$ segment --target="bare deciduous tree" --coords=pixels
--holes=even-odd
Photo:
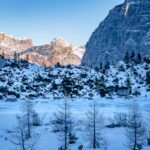
[[[31,138],[31,132],[33,124],[33,118],[35,110],[34,112],[34,106],[33,102],[29,99],[28,99],[24,101],[21,106],[22,116],[23,114],[22,118],[22,122],[24,126],[27,130],[27,138]]]
[[[86,135],[89,142],[90,144],[88,145],[94,149],[102,147],[103,143],[104,126],[104,120],[103,116],[99,111],[96,105],[95,100],[92,105],[91,104],[86,114],[86,119],[85,126],[87,135],[86,133]]]
[[[12,133],[11,137],[10,142],[15,145],[18,150],[33,150],[35,149],[36,141],[37,143],[36,139],[32,140],[34,139],[27,139],[26,134],[27,131],[26,130],[24,127],[23,123],[22,125],[22,121],[19,116],[18,118],[17,116],[17,125]]]
[[[146,128],[145,130],[142,114],[140,110],[139,106],[137,102],[134,102],[131,106],[130,110],[129,111],[128,121],[128,125],[126,129],[126,134],[128,141],[128,145],[129,149],[134,150],[138,150],[142,149],[142,147],[146,139]]]
[[[67,150],[68,148],[68,144],[72,144],[75,143],[76,137],[74,131],[74,117],[70,111],[70,107],[66,99],[66,97],[64,102],[54,114],[54,120],[52,121],[52,125],[53,131],[57,133],[58,137],[58,141],[59,139],[63,144],[63,150]]]

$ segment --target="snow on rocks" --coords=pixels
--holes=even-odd
[[[30,64],[24,61],[14,62],[7,61],[5,67],[1,68],[0,75],[0,98],[5,100],[9,97],[16,97],[16,99],[32,98],[34,99],[38,97],[55,97],[59,98],[64,97],[64,93],[63,84],[67,83],[70,87],[68,95],[70,97],[94,97],[95,95],[99,95],[99,97],[104,96],[108,97],[119,96],[150,96],[149,87],[146,81],[146,75],[150,68],[150,64],[127,65],[121,62],[116,66],[111,66],[108,70],[104,71],[82,66],[67,65],[65,66],[56,65],[50,68],[45,68],[34,64]]]

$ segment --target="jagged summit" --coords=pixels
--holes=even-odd
[[[4,33],[0,32],[0,46],[2,46],[7,47],[5,46],[9,47],[9,45],[12,51],[15,50],[19,50],[17,51],[21,50],[24,50],[32,46],[32,39],[30,38],[19,38],[11,35],[7,35]]]
[[[28,56],[28,60],[31,62],[33,62],[39,64],[43,66],[47,66],[47,67],[55,65],[56,63],[60,63],[62,65],[72,64],[76,65],[80,65],[81,61],[84,51],[84,49],[83,48],[79,48],[75,46],[71,43],[61,37],[55,37],[50,44],[46,44],[41,46],[37,46],[30,48],[23,53],[22,58],[26,59]]]
[[[22,41],[29,40],[33,41],[32,40],[31,38],[22,37],[20,38],[13,35],[9,35],[4,33],[5,32],[0,32],[0,37],[3,38],[1,37],[6,38],[7,37],[8,38]],[[1,38],[1,40],[2,40],[2,39]]]
[[[51,43],[53,45],[60,45],[64,47],[68,47],[73,45],[68,41],[63,38],[64,37],[59,36],[55,38],[54,38]]]
[[[119,60],[123,60],[126,52],[130,54],[134,52],[136,56],[138,54],[139,54],[143,57],[150,57],[150,8],[150,1],[148,0],[127,0],[122,4],[118,5],[111,10],[110,11],[108,15],[104,20],[104,21],[100,23],[99,27],[94,31],[87,44],[86,45],[86,51],[83,58],[82,63],[83,64],[91,66],[99,66],[103,63],[104,64],[116,64]]]
[[[0,32],[0,54],[5,53],[5,56],[9,57],[10,55],[11,57],[11,53],[16,52],[21,52],[31,47],[32,47],[32,39],[28,38],[24,39],[26,38],[19,38],[9,35],[3,34],[5,33]]]

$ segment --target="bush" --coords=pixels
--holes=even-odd
[[[69,136],[69,140],[68,143],[70,144],[74,144],[78,138],[74,135],[76,134],[72,134],[71,131],[68,136]]]
[[[33,112],[32,116],[33,122],[33,126],[38,126],[42,125],[42,123],[38,114],[39,113]]]
[[[139,96],[141,94],[139,90],[137,89],[135,89],[135,90],[132,94],[136,96]]]
[[[110,118],[110,125],[108,125],[106,126],[110,128],[121,127],[126,127],[127,125],[127,114],[125,113],[114,113],[114,114],[113,118]]]

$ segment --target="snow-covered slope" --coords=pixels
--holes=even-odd
[[[115,67],[111,66],[108,70],[102,72],[96,69],[96,70],[91,68],[80,66],[66,65],[68,66],[61,66],[57,65],[51,68],[46,68],[38,66],[34,64],[29,64],[26,62],[17,62],[19,63],[7,61],[7,64],[1,69],[0,74],[0,99],[7,99],[12,100],[19,99],[32,98],[34,99],[38,97],[46,98],[55,97],[59,98],[63,97],[65,92],[67,92],[67,96],[72,97],[90,97],[98,95],[99,96],[106,96],[112,97],[117,95],[122,96],[133,95],[140,96],[150,96],[150,86],[146,81],[147,77],[145,76],[150,69],[150,64],[128,65],[128,66],[122,62]]]

